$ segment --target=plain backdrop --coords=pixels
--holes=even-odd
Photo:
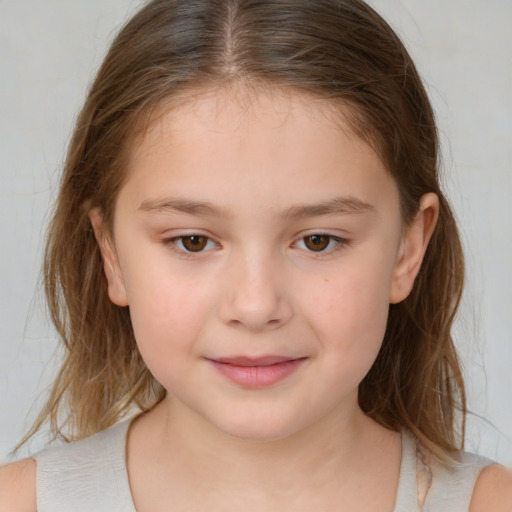
[[[460,222],[467,257],[468,281],[455,336],[462,354],[469,391],[469,407],[477,414],[469,418],[468,448],[512,466],[512,182],[512,0],[374,0],[370,3],[398,30],[424,78],[436,111],[442,140],[444,183]],[[71,129],[87,88],[114,34],[141,2],[136,0],[0,0],[0,397],[0,458],[5,458],[34,418],[57,364],[52,357],[57,343],[51,327],[45,318],[44,303],[39,285],[44,233]],[[34,451],[44,444],[44,434],[35,439],[27,449]]]

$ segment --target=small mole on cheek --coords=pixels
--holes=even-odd
[[[324,282],[327,283],[329,283],[329,280],[326,278],[324,278]]]

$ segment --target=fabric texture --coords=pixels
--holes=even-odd
[[[131,496],[126,465],[126,439],[130,422],[126,421],[84,440],[43,450],[34,457],[37,463],[37,512],[136,512]],[[404,431],[402,435],[402,457],[398,488],[394,512],[468,512],[474,486],[480,472],[493,462],[485,458],[470,453],[461,453],[461,459],[451,470],[438,463],[426,463],[423,451],[412,435]]]
[[[37,466],[36,478],[37,512],[136,512],[131,496],[126,465],[126,436],[130,422],[126,421],[84,440],[59,446],[49,448],[35,455]]]

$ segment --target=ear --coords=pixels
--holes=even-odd
[[[99,208],[94,208],[89,211],[89,216],[94,232],[96,240],[99,246],[102,257],[104,270],[108,286],[108,294],[111,301],[118,306],[128,306],[127,296],[123,277],[114,246],[110,238],[103,228],[103,219],[102,214]]]
[[[398,303],[405,299],[411,291],[433,232],[437,222],[439,211],[439,201],[437,195],[433,193],[428,193],[422,196],[418,213],[406,230],[403,236],[393,277],[389,299],[390,303]]]

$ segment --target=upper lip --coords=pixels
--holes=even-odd
[[[218,363],[234,365],[235,366],[244,366],[248,367],[263,366],[268,366],[288,361],[293,361],[299,359],[305,359],[302,357],[296,357],[272,355],[256,357],[241,356],[216,358],[211,360]]]

